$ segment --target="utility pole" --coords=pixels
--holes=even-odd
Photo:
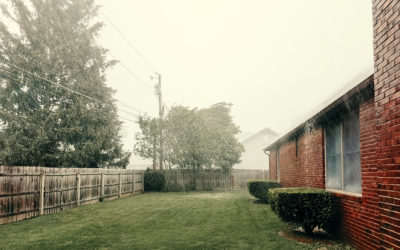
[[[159,158],[159,166],[161,171],[163,168],[163,144],[162,131],[163,111],[162,99],[161,80],[161,74],[155,72],[156,77],[151,76],[151,79],[155,78],[158,79],[158,83],[155,87],[155,91],[157,96],[158,94],[159,108],[159,151],[160,149]]]

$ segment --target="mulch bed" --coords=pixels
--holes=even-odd
[[[278,232],[278,233],[281,237],[285,238],[299,242],[312,244],[315,243],[321,243],[329,245],[332,245],[337,242],[328,234],[324,231],[323,230],[315,229],[312,235],[306,235],[303,230],[300,226],[300,228],[294,229],[290,228],[286,228]]]

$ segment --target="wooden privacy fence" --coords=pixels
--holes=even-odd
[[[172,169],[172,170],[161,171],[163,172],[166,182],[166,191],[174,191],[203,190],[203,191],[210,190],[247,190],[247,181],[254,179],[269,179],[268,170],[235,169],[232,170],[231,173],[225,173],[219,170],[200,170],[194,171],[189,169],[185,170]]]
[[[144,171],[132,170],[104,169],[60,168],[0,166],[0,224],[16,221],[44,214],[50,214],[74,207],[84,204],[97,202],[104,199],[110,199],[142,192],[144,191],[144,183],[143,181]]]

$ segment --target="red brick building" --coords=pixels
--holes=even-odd
[[[340,215],[338,219],[340,225],[337,229],[338,236],[360,248],[387,248],[400,249],[400,0],[373,0],[374,64],[374,73],[360,82],[353,83],[350,89],[325,106],[304,122],[269,145],[265,150],[270,152],[270,178],[280,181],[283,186],[303,186],[321,188],[331,191],[337,198],[337,209]]]

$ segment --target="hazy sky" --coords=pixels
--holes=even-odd
[[[96,0],[102,6],[99,18],[105,25],[98,42],[106,48],[130,70],[146,82],[151,87],[145,87],[119,64],[108,72],[108,84],[117,90],[116,98],[152,115],[157,115],[158,109],[157,99],[150,90],[154,84],[149,78],[153,71],[147,66],[111,25],[106,16],[143,55],[158,72],[162,74],[162,91],[167,105],[181,105],[204,108],[221,101],[233,103],[232,114],[236,123],[245,131],[256,132],[267,126],[278,132],[282,132],[294,125],[302,117],[362,73],[370,72],[373,67],[372,34],[372,5],[370,0],[293,0],[289,1],[279,0],[201,0],[196,1],[180,0],[129,0],[122,1]],[[126,149],[132,149],[134,142],[134,133],[139,130],[135,124],[128,122],[124,124],[123,136]],[[121,113],[126,118],[135,119],[128,114]]]

